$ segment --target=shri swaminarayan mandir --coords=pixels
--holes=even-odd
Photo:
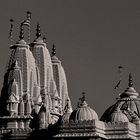
[[[31,43],[30,38],[30,12],[27,12],[27,18],[20,25],[19,40],[11,45],[9,47],[10,55],[4,76],[3,85],[1,90],[0,103],[0,139],[4,140],[13,139],[31,139],[66,140],[104,140],[108,139],[113,140],[140,140],[140,100],[139,95],[133,86],[132,74],[129,74],[128,81],[128,85],[124,91],[118,95],[116,102],[107,109],[103,114],[101,118],[99,118],[95,110],[89,106],[84,93],[77,105],[77,108],[72,108],[67,86],[67,81],[63,65],[56,55],[55,45],[53,45],[51,55],[47,48],[46,39],[41,37],[41,29],[39,24],[37,24],[36,31],[36,38]],[[10,39],[12,41],[13,22],[11,20]],[[28,29],[28,40],[24,38],[25,27]]]

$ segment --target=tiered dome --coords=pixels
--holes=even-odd
[[[121,120],[122,122],[127,121],[126,117],[127,115],[128,120],[131,122],[133,122],[134,119],[140,118],[140,99],[138,98],[138,94],[134,88],[133,86],[132,77],[130,73],[129,75],[129,82],[128,87],[124,92],[119,95],[119,98],[116,103],[107,109],[104,113],[101,118],[102,121],[109,122],[112,120],[110,119],[112,115],[113,115],[115,119],[116,118],[115,120]],[[118,108],[121,110],[117,113],[113,114],[116,109]],[[118,114],[119,112],[119,116]]]
[[[92,120],[98,120],[98,116],[96,112],[88,106],[88,105],[85,100],[85,98],[83,95],[83,99],[82,97],[81,102],[77,108],[78,109],[76,109],[72,112],[70,116],[70,120],[77,121],[82,121],[87,120],[85,121]]]

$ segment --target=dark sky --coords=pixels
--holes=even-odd
[[[25,19],[27,10],[32,11],[32,34],[31,39],[34,40],[35,36],[35,28],[38,21],[40,23],[42,30],[42,35],[46,35],[48,42],[48,49],[51,51],[52,44],[55,43],[57,50],[57,55],[61,60],[66,72],[69,90],[69,95],[71,98],[73,106],[76,107],[78,99],[81,95],[81,92],[85,91],[86,93],[88,103],[96,112],[100,117],[107,107],[113,104],[120,91],[121,90],[114,90],[114,85],[119,81],[118,66],[121,65],[124,67],[122,72],[122,88],[121,93],[127,86],[128,75],[131,71],[134,81],[134,85],[137,91],[140,92],[140,1],[136,0],[64,0],[5,0],[1,0],[0,5],[0,43],[1,47],[0,54],[0,73],[1,77],[0,84],[0,88],[2,87],[3,77],[8,57],[9,45],[8,35],[10,26],[9,19],[12,18],[15,20],[14,37],[15,43],[18,39],[19,29],[19,24]]]

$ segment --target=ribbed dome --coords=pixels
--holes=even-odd
[[[86,102],[87,101],[82,101],[82,102],[78,107],[78,108],[73,111],[70,117],[70,120],[77,121],[92,120],[98,120],[98,116],[95,111],[88,106]]]
[[[108,121],[109,122],[129,122],[129,121],[126,115],[123,113],[122,112],[118,107],[112,114],[110,114]]]

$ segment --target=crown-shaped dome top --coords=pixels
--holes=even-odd
[[[76,109],[72,112],[70,116],[70,120],[77,121],[82,121],[87,120],[85,121],[92,120],[98,120],[98,116],[96,112],[88,106],[88,105],[85,100],[85,97],[84,94],[81,100],[81,101]]]

